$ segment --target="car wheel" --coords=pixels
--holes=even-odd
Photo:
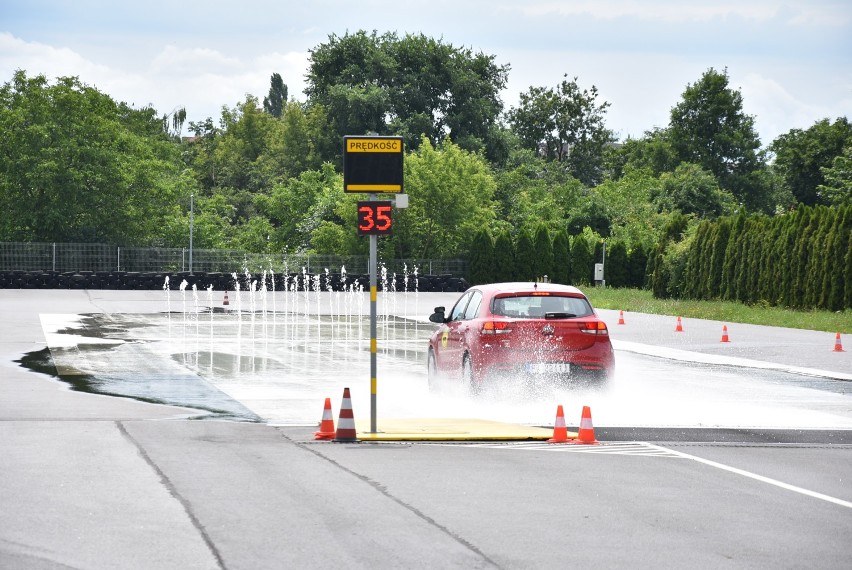
[[[428,351],[427,362],[427,374],[428,386],[430,390],[437,390],[440,379],[437,368],[435,355],[433,349],[430,347]]]
[[[462,375],[463,383],[470,388],[469,389],[472,394],[479,394],[481,391],[481,384],[475,377],[472,359],[468,353],[464,353],[462,365]]]

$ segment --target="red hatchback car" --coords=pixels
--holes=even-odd
[[[427,358],[427,369],[430,387],[434,387],[439,378],[459,379],[476,392],[493,377],[503,374],[533,379],[546,378],[572,381],[576,379],[591,379],[603,385],[614,373],[614,356],[607,326],[595,313],[587,297],[576,287],[547,283],[499,283],[472,287],[466,291],[447,314],[444,307],[437,307],[428,320],[441,324],[430,337]]]

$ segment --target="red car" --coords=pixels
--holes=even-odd
[[[603,385],[614,373],[614,356],[607,326],[595,313],[587,297],[576,287],[546,283],[498,283],[472,287],[466,291],[447,314],[444,307],[437,307],[429,320],[440,325],[430,337],[427,358],[427,371],[431,388],[441,378],[460,380],[476,392],[494,377],[502,374],[530,378],[554,378],[562,380],[589,379]]]

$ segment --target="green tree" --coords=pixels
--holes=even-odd
[[[295,177],[307,170],[315,170],[320,168],[321,164],[316,144],[317,138],[303,105],[294,101],[285,103],[281,117],[280,130],[276,129],[270,138],[268,151],[271,156],[278,157],[279,173],[283,178]]]
[[[830,166],[821,168],[825,181],[817,187],[818,194],[826,203],[834,205],[852,205],[852,143],[849,143],[838,156],[834,157]]]
[[[818,207],[817,212],[818,222],[810,240],[809,247],[810,251],[805,252],[807,259],[805,268],[804,293],[804,307],[811,308],[818,306],[823,293],[822,288],[826,260],[830,250],[826,242],[835,220],[836,208]]]
[[[607,286],[616,287],[624,287],[628,286],[629,280],[629,275],[628,258],[626,246],[622,241],[616,240],[607,244],[605,264],[605,278]]]
[[[646,269],[648,284],[655,298],[664,298],[668,297],[667,286],[668,277],[664,262],[665,246],[659,243],[652,251],[649,257],[648,264]]]
[[[552,281],[556,283],[567,284],[571,284],[571,250],[570,239],[565,229],[559,229],[555,234],[553,240],[553,260]]]
[[[218,174],[216,162],[214,158],[215,150],[221,138],[221,129],[214,124],[211,117],[203,121],[189,123],[189,130],[195,135],[186,146],[185,161],[190,171],[194,174],[201,189],[207,193],[217,184]]]
[[[844,277],[845,283],[844,308],[852,308],[852,239],[848,239],[847,244],[847,252],[845,256],[845,260]]]
[[[494,280],[497,282],[507,282],[515,279],[514,272],[515,261],[514,246],[511,236],[508,231],[502,230],[496,236],[494,250],[494,267],[495,273]]]
[[[725,218],[719,221],[718,228],[712,246],[709,263],[710,267],[706,285],[708,298],[720,298],[722,291],[722,277],[726,250],[731,233],[731,229],[732,223],[730,218]]]
[[[328,41],[311,50],[306,91],[310,105],[320,104],[325,107],[330,127],[338,138],[348,134],[364,134],[369,132],[402,134],[407,148],[417,149],[423,133],[434,147],[447,138],[472,151],[493,148],[490,138],[497,135],[497,121],[502,111],[499,93],[505,87],[509,66],[496,64],[494,56],[457,47],[420,34],[408,34],[400,38],[396,33],[370,34],[362,30],[352,34],[330,35]],[[335,156],[325,156],[325,160],[336,160]]]
[[[629,251],[628,256],[629,278],[627,286],[634,288],[645,288],[647,280],[646,276],[649,258],[649,250],[647,246],[640,243],[636,245]]]
[[[788,262],[784,264],[782,272],[782,299],[785,307],[798,307],[798,297],[796,283],[796,279],[798,267],[799,251],[796,249],[801,249],[800,238],[809,224],[811,216],[811,207],[801,205],[792,215],[789,223],[784,246]]]
[[[610,235],[612,227],[613,212],[606,200],[598,192],[587,191],[577,207],[570,211],[567,221],[567,231],[571,234],[577,234],[585,228],[589,228],[599,235],[605,237]]]
[[[792,291],[792,307],[797,308],[805,308],[805,301],[808,284],[808,260],[811,250],[812,238],[820,223],[820,217],[818,207],[813,208],[807,208],[808,214],[800,226],[796,238],[795,246],[792,253],[791,260],[793,274]]]
[[[281,122],[270,115],[258,109],[258,102],[254,97],[248,96],[245,101],[235,108],[223,108],[221,122],[223,129],[215,148],[213,158],[218,174],[215,186],[232,188],[239,191],[256,192],[268,191],[275,182],[285,173],[280,157],[269,151],[275,146],[274,141],[280,137],[283,126]],[[247,219],[252,212],[240,212],[240,216]]]
[[[180,216],[180,204],[194,189],[190,178],[183,176],[178,147],[164,130],[155,110],[150,108],[134,110],[72,77],[59,78],[52,86],[42,74],[31,78],[19,70],[0,90],[0,129],[3,133],[0,152],[0,240],[23,241],[105,242],[123,244],[161,244],[160,231],[170,217]]]
[[[680,213],[671,213],[661,233],[660,239],[650,255],[647,270],[649,285],[655,297],[662,298],[677,296],[680,292],[680,278],[686,263],[686,257],[691,241],[685,238],[689,225],[689,218]]]
[[[852,232],[852,204],[841,208],[837,213],[835,226],[832,231],[833,235],[829,243],[828,256],[830,263],[824,277],[828,282],[822,287],[827,293],[824,303],[825,308],[835,311],[847,308],[852,308],[852,305],[844,305],[844,289],[852,289],[852,283],[847,279],[844,283],[845,273],[845,254],[850,247]]]
[[[612,179],[617,180],[631,171],[643,170],[649,172],[652,176],[657,177],[663,173],[673,171],[679,162],[678,158],[671,142],[669,130],[657,128],[651,131],[646,131],[641,139],[628,138],[611,153],[607,155],[606,169]]]
[[[660,187],[653,192],[653,198],[661,210],[678,210],[685,214],[695,214],[698,218],[707,219],[712,219],[733,213],[736,205],[734,197],[728,192],[719,188],[716,178],[710,173],[704,170],[698,164],[682,163],[671,173],[663,173],[660,178]]]
[[[833,124],[827,119],[822,120],[805,130],[793,129],[775,139],[770,146],[770,150],[775,154],[773,168],[779,175],[798,202],[811,206],[832,203],[820,190],[820,186],[827,185],[825,169],[831,168],[836,158],[843,154],[844,148],[852,147],[852,126],[846,117],[836,119]]]
[[[535,254],[535,244],[533,238],[527,230],[523,229],[517,235],[515,244],[514,273],[515,278],[519,281],[536,281],[534,260]]]
[[[263,107],[265,111],[274,117],[279,118],[282,114],[284,106],[287,102],[288,98],[288,89],[280,74],[273,73],[270,80],[270,87],[268,95],[263,100]]]
[[[548,229],[545,224],[540,224],[535,228],[535,232],[533,237],[534,241],[533,273],[537,279],[547,276],[553,278],[554,260],[554,256],[553,247]]]
[[[474,285],[493,282],[494,278],[494,260],[495,256],[493,239],[490,232],[487,228],[482,228],[475,235],[471,246],[469,258],[469,264],[470,282]]]
[[[610,106],[608,102],[597,103],[598,92],[596,87],[581,91],[576,78],[569,82],[566,77],[556,88],[533,87],[521,94],[519,107],[508,110],[508,121],[524,147],[543,154],[547,159],[563,162],[571,174],[584,183],[591,186],[601,182],[603,175],[605,147],[615,140],[612,132],[605,128],[604,121],[605,111]]]
[[[404,165],[405,186],[410,200],[409,208],[397,212],[398,221],[392,240],[395,250],[395,257],[402,258],[452,257],[468,251],[474,236],[482,227],[491,227],[495,219],[495,204],[493,200],[495,183],[488,164],[482,156],[466,151],[450,141],[445,141],[435,148],[425,137],[417,151],[407,154]]]
[[[506,166],[498,171],[495,177],[497,183],[495,197],[498,202],[498,216],[514,227],[529,227],[544,222],[552,232],[564,226],[564,221],[569,211],[577,205],[586,190],[578,180],[565,171],[560,164],[545,160],[526,149],[517,149],[510,153]]]
[[[589,191],[596,195],[606,206],[604,211],[609,220],[609,235],[613,238],[623,241],[630,249],[638,243],[649,247],[655,244],[667,218],[665,213],[661,212],[653,200],[654,196],[662,193],[660,179],[654,176],[647,169],[635,169],[631,167],[617,180],[608,180]],[[572,226],[590,225],[579,220]],[[603,228],[599,227],[598,232],[605,235]]]
[[[342,176],[335,171],[332,165],[326,164],[319,170],[304,171],[299,177],[286,180],[272,187],[270,197],[262,196],[258,202],[258,208],[270,221],[274,229],[271,238],[274,251],[287,251],[300,252],[310,250],[313,232],[326,220],[343,226],[344,222],[339,216],[337,206],[339,201],[343,199]],[[354,235],[354,218],[355,208],[353,204],[352,231]]]
[[[721,188],[730,192],[750,209],[772,211],[775,205],[772,201],[771,189],[765,176],[765,165],[759,151],[761,144],[754,128],[754,117],[744,114],[742,96],[739,91],[730,88],[727,70],[719,72],[710,67],[696,83],[688,85],[682,96],[682,100],[672,109],[668,133],[668,137],[678,161],[693,163],[710,172],[716,177]]]
[[[589,284],[593,279],[594,261],[591,247],[583,234],[578,234],[573,237],[571,245],[571,283],[575,285]]]

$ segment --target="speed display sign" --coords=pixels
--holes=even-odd
[[[358,235],[390,235],[393,223],[392,218],[392,201],[359,201],[357,204],[357,227]]]
[[[357,201],[357,233],[361,236],[369,236],[370,333],[370,374],[371,425],[369,433],[378,433],[376,413],[377,383],[377,246],[378,236],[391,234],[393,224],[392,213],[394,206],[407,208],[407,197],[404,193],[404,144],[401,136],[355,135],[346,135],[343,141],[343,192],[367,194],[368,201]],[[377,194],[396,194],[395,200],[377,200]]]
[[[344,178],[344,193],[403,193],[403,170],[404,150],[403,137],[357,136],[344,136],[343,170]]]

